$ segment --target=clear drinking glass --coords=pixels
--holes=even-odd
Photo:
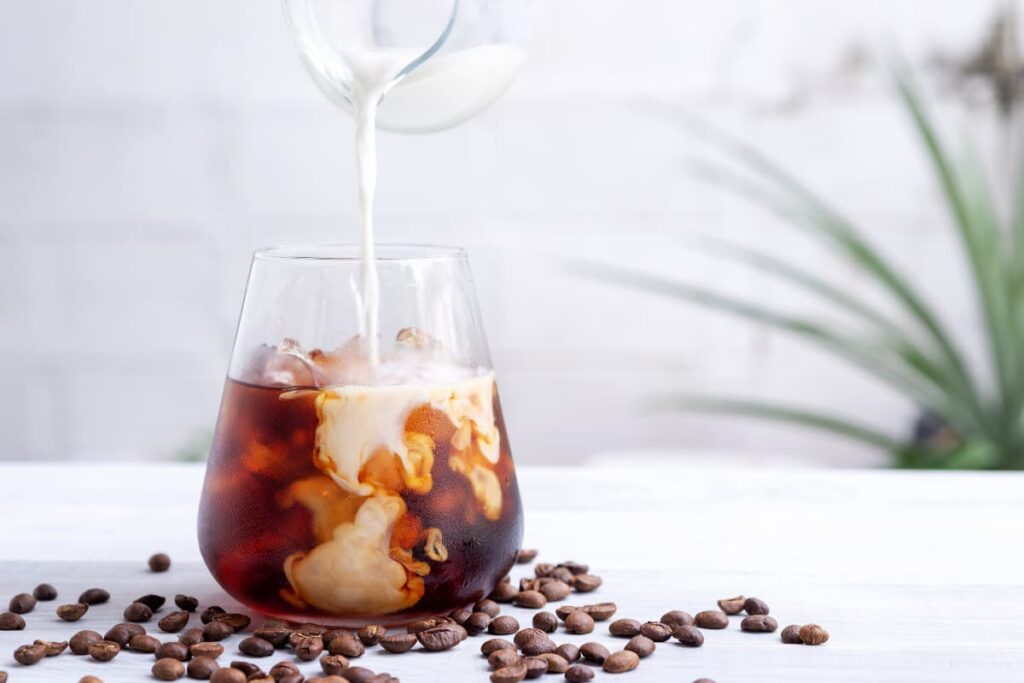
[[[202,494],[198,537],[205,562],[226,591],[253,610],[291,620],[333,624],[400,623],[462,607],[487,595],[512,566],[522,535],[522,512],[514,468],[467,257],[460,249],[410,245],[381,245],[378,257],[381,297],[380,360],[373,366],[365,354],[359,291],[361,267],[359,246],[287,247],[259,251],[254,255]]]

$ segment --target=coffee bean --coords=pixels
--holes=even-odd
[[[583,683],[592,680],[595,674],[591,668],[584,665],[576,664],[568,669],[565,673],[565,678],[572,683]]]
[[[501,615],[491,621],[487,631],[493,635],[508,635],[514,633],[519,630],[519,622],[514,618],[507,615]]]
[[[56,611],[57,616],[64,621],[73,622],[79,620],[88,610],[89,605],[82,603],[74,603],[59,606]]]
[[[26,624],[24,618],[19,615],[12,612],[5,612],[0,615],[0,631],[16,630],[20,630],[24,629]]]
[[[190,646],[199,643],[203,641],[203,631],[199,628],[191,628],[193,629],[188,629],[178,636],[178,641],[186,646]]]
[[[428,629],[439,625],[444,622],[437,618],[430,618],[418,620],[407,626],[407,632],[415,634]]]
[[[51,601],[56,599],[58,595],[56,588],[50,584],[46,583],[41,583],[35,587],[32,594],[35,599],[41,601]]]
[[[799,636],[801,641],[805,644],[815,646],[823,644],[829,640],[829,633],[822,626],[815,624],[805,624],[799,630]]]
[[[363,655],[365,651],[365,647],[350,631],[343,631],[331,640],[328,646],[329,653],[333,655],[341,655],[350,658],[357,658]]]
[[[541,633],[540,637],[528,639],[520,648],[523,654],[529,656],[536,656],[550,653],[554,653],[557,647],[555,643],[549,638],[545,634]]]
[[[581,574],[573,576],[570,586],[576,591],[582,593],[592,592],[602,585],[602,579],[598,576],[587,574]]]
[[[134,602],[125,608],[123,615],[126,621],[137,623],[149,621],[153,615],[152,609],[146,605],[140,602]]]
[[[175,605],[180,609],[190,613],[195,611],[198,606],[198,600],[194,597],[181,594],[177,594],[174,598]]]
[[[216,616],[225,614],[226,612],[222,607],[214,605],[208,607],[201,613],[200,618],[201,622],[205,625],[213,621]]]
[[[275,648],[270,642],[254,636],[250,636],[240,641],[238,645],[239,651],[248,656],[255,657],[266,657],[272,655]]]
[[[631,651],[624,650],[612,654],[604,661],[603,666],[604,671],[611,673],[623,673],[636,669],[639,664],[640,658],[637,654]]]
[[[404,633],[397,633],[383,636],[379,640],[379,645],[386,651],[390,653],[398,654],[406,652],[412,648],[418,640],[414,634]]]
[[[34,644],[30,645],[23,645],[17,648],[14,653],[14,659],[19,663],[23,665],[34,665],[43,659],[46,655],[46,647],[41,644]]]
[[[164,658],[156,661],[151,670],[153,676],[159,680],[168,681],[176,680],[184,676],[186,671],[185,667],[180,661],[169,658]]]
[[[501,610],[500,606],[494,600],[485,598],[477,602],[473,607],[472,612],[482,612],[493,618],[494,617],[498,616]]]
[[[251,619],[246,615],[238,613],[226,613],[213,616],[212,621],[228,625],[235,634],[246,629],[251,623]]]
[[[541,630],[534,627],[530,627],[521,630],[515,634],[513,641],[516,646],[522,648],[525,643],[541,639],[546,639],[549,637]]]
[[[138,597],[134,602],[139,602],[149,607],[152,612],[157,612],[165,603],[167,599],[163,596],[152,594],[149,594]]]
[[[654,653],[656,647],[654,641],[647,637],[642,635],[638,635],[631,638],[623,649],[636,653],[639,657],[644,658]]]
[[[517,662],[521,659],[519,653],[514,649],[500,649],[492,652],[487,656],[489,666],[493,669],[499,669]]]
[[[83,592],[78,598],[78,602],[90,605],[102,604],[108,602],[110,598],[109,592],[100,588],[90,588]]]
[[[209,641],[218,641],[223,640],[233,634],[233,630],[228,624],[218,621],[212,621],[204,625],[202,631],[204,640]]]
[[[159,646],[154,654],[157,659],[170,658],[184,662],[191,658],[189,647],[182,643],[170,642],[166,642]]]
[[[104,640],[106,640],[118,643],[121,647],[125,647],[134,634],[123,626],[120,624],[109,629],[104,635]]]
[[[499,603],[508,603],[512,601],[519,592],[516,587],[509,583],[499,583],[491,593],[489,598]]]
[[[9,606],[9,611],[18,614],[25,614],[31,612],[35,607],[37,602],[35,597],[27,593],[21,593],[10,599]]]
[[[187,666],[187,674],[191,679],[206,680],[210,678],[214,672],[221,668],[217,661],[208,657],[198,656],[200,657],[193,657],[189,662]]]
[[[581,575],[589,573],[589,565],[573,561],[567,561],[559,563],[558,568],[567,569],[572,575]]]
[[[213,659],[219,658],[224,653],[224,646],[216,642],[202,642],[188,646],[188,650],[191,657],[205,657]]]
[[[748,632],[774,632],[777,628],[777,623],[775,619],[767,615],[758,614],[756,615],[750,615],[744,618],[741,623],[741,630]]]
[[[802,640],[800,636],[800,625],[789,625],[782,629],[780,636],[783,643],[790,644],[802,644]]]
[[[108,640],[104,640],[91,644],[88,649],[88,654],[97,661],[106,662],[111,660],[117,656],[121,650],[121,645],[116,642]]]
[[[660,622],[647,622],[640,626],[640,634],[650,639],[655,642],[663,642],[668,640],[672,634],[672,628]]]
[[[535,576],[539,578],[550,575],[550,573],[557,567],[551,563],[539,563],[534,567],[534,572]]]
[[[491,616],[483,612],[473,612],[465,623],[464,628],[472,635],[476,635],[486,630],[489,626],[492,620]]]
[[[302,661],[312,661],[320,656],[324,649],[323,639],[319,636],[303,636],[291,646],[296,657]],[[274,651],[272,646],[267,649],[267,655],[262,656],[269,656]],[[332,651],[331,654],[341,654]]]
[[[527,564],[537,559],[537,550],[533,548],[522,548],[515,556],[516,564]]]
[[[514,664],[498,669],[491,674],[490,679],[493,683],[517,683],[526,677],[527,669],[526,664],[521,661]]]
[[[717,604],[720,610],[724,612],[728,615],[735,615],[742,611],[744,607],[745,598],[741,595],[735,597],[717,600]]]
[[[706,678],[701,678],[696,680],[692,682],[694,683],[715,683],[717,682],[712,679]]]
[[[743,608],[747,613],[749,615],[767,615],[770,611],[769,606],[763,601],[754,597],[750,597],[745,600],[743,604]]]
[[[103,680],[95,676],[90,675],[86,675],[79,679],[78,683],[104,683]],[[6,683],[4,680],[0,679],[0,683]]]
[[[572,593],[572,589],[569,584],[559,580],[555,580],[540,587],[540,591],[548,601],[560,601],[566,599]]]
[[[221,667],[212,673],[209,679],[211,683],[246,683],[247,677],[240,670],[229,667]],[[301,680],[300,676],[297,680]]]
[[[616,604],[612,602],[604,602],[594,604],[584,605],[581,609],[592,617],[596,621],[605,621],[613,616],[617,610]]]
[[[534,627],[539,629],[547,633],[552,633],[557,629],[559,620],[555,614],[546,611],[542,611],[536,613],[533,617],[532,622]]]
[[[321,667],[324,673],[329,676],[334,676],[341,675],[343,671],[349,668],[350,664],[348,659],[340,655],[328,655],[321,656],[320,661]]]
[[[729,623],[728,616],[723,612],[719,610],[707,610],[696,613],[694,620],[695,625],[701,628],[710,629],[726,629]]]
[[[378,681],[376,673],[369,669],[364,667],[350,667],[346,672],[343,680],[349,683],[377,683]]]
[[[62,653],[66,649],[68,648],[69,643],[66,641],[55,641],[35,640],[34,645],[43,645],[45,648],[45,657],[51,657],[56,656]]]
[[[103,640],[103,636],[96,631],[88,630],[83,630],[74,634],[69,640],[70,651],[76,655],[84,655],[88,653],[88,647],[93,643],[99,642]]]
[[[595,642],[588,642],[580,646],[580,654],[585,660],[601,664],[610,656],[609,650],[602,644]]]
[[[555,653],[563,658],[570,663],[576,662],[580,657],[580,650],[575,644],[565,643],[557,646]]]
[[[385,634],[387,630],[383,625],[365,625],[358,630],[358,638],[365,646],[373,646],[377,644],[381,636]]]
[[[490,638],[481,645],[480,651],[485,657],[498,650],[503,649],[515,649],[516,645],[512,642],[501,638]]]
[[[528,657],[524,658],[523,662],[526,666],[526,679],[533,679],[538,678],[547,673],[548,668],[548,664],[546,660],[539,656],[537,657]]]
[[[677,626],[674,630],[672,634],[682,645],[690,647],[699,647],[703,645],[704,641],[704,637],[701,631],[696,626],[685,624]]]
[[[115,625],[116,628],[123,630],[128,633],[129,637],[136,635],[141,635],[146,634],[146,629],[141,624],[123,622]]]
[[[287,676],[293,674],[301,677],[301,673],[296,665],[289,661],[281,661],[273,665],[269,672],[270,676],[276,681],[280,681]],[[244,669],[236,665],[245,663],[243,662],[233,662],[231,667],[244,672]]]
[[[640,622],[634,619],[625,618],[621,618],[612,622],[609,626],[609,630],[610,634],[616,637],[632,637],[639,634],[641,626]]]
[[[161,644],[157,638],[145,634],[141,635],[135,635],[130,637],[127,646],[130,651],[151,654],[155,653]]]
[[[538,609],[546,606],[547,600],[541,592],[534,590],[526,590],[517,594],[513,601],[516,606],[529,609]]]
[[[166,553],[158,553],[151,556],[148,560],[148,564],[151,571],[156,572],[165,572],[171,567],[171,559]]]
[[[460,643],[462,639],[460,634],[456,629],[456,625],[449,626],[439,626],[421,632],[417,634],[417,638],[424,649],[435,652],[447,650]]]
[[[464,625],[471,615],[472,615],[473,611],[467,608],[460,608],[449,613],[449,617],[457,624]]]
[[[282,647],[287,643],[292,631],[288,628],[284,626],[270,625],[271,626],[264,625],[255,631],[254,635],[270,642],[276,647]],[[325,637],[325,643],[329,641]]]
[[[563,621],[573,612],[582,609],[578,606],[567,605],[563,605],[556,608],[555,613],[558,618]]]
[[[176,633],[182,630],[188,623],[190,616],[187,611],[177,611],[169,614],[162,618],[158,622],[158,628],[165,632],[172,633]]]
[[[687,612],[680,610],[673,610],[663,614],[659,620],[662,623],[672,628],[682,625],[694,625],[694,617]]]
[[[582,611],[576,611],[568,615],[565,621],[565,625],[566,629],[575,634],[584,634],[591,633],[595,627],[595,622],[593,617],[587,613]]]

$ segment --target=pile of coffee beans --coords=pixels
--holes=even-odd
[[[582,683],[594,679],[598,672],[617,675],[639,669],[642,661],[654,655],[659,645],[701,647],[705,643],[703,631],[728,628],[731,616],[742,616],[740,630],[752,633],[773,633],[779,628],[766,603],[758,598],[739,596],[718,600],[717,608],[690,613],[682,610],[668,610],[659,619],[645,621],[617,616],[616,603],[562,604],[553,611],[544,609],[548,604],[595,591],[603,582],[586,564],[569,561],[557,564],[535,563],[532,576],[515,583],[507,575],[487,598],[443,616],[424,619],[394,630],[370,623],[357,630],[270,620],[249,631],[250,617],[212,605],[198,613],[199,624],[189,625],[200,606],[196,597],[180,594],[173,597],[175,609],[161,614],[167,601],[163,595],[147,594],[129,601],[122,613],[124,621],[111,626],[103,633],[89,629],[77,631],[67,642],[35,641],[17,647],[13,659],[22,666],[32,666],[66,651],[95,663],[110,662],[124,651],[153,655],[150,673],[155,680],[172,681],[186,677],[220,683],[398,683],[398,678],[353,663],[374,647],[395,655],[418,651],[437,652],[454,649],[471,637],[488,635],[479,649],[491,670],[491,683],[513,683],[557,673],[571,683]],[[0,614],[0,630],[25,630],[25,616],[38,608],[38,603],[57,600],[58,592],[50,583],[11,597],[7,612]],[[248,658],[263,659],[287,650],[298,662],[318,661],[324,675],[305,678],[296,663],[285,660],[274,663],[267,671],[251,661],[221,662],[227,640],[240,633],[237,650]],[[68,623],[80,620],[92,606],[110,602],[111,594],[100,587],[81,592],[76,601],[55,607],[57,616]],[[818,624],[789,625],[780,632],[783,644],[821,645],[829,640],[829,633]],[[627,641],[615,652],[596,640],[579,645],[555,642],[555,634],[589,635],[605,622],[609,636]],[[522,627],[515,617],[501,613],[503,603],[535,611],[531,626]],[[147,564],[152,572],[168,572],[172,560],[161,552],[150,557]],[[523,550],[517,555],[517,563],[528,564],[537,559],[537,550]],[[99,677],[87,674],[78,683],[103,683]],[[144,625],[156,619],[157,632],[149,633]],[[0,670],[0,683],[7,683],[8,674]],[[161,640],[160,635],[177,634],[171,640]],[[715,683],[704,677],[693,683]]]

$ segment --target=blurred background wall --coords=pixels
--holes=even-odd
[[[989,90],[957,75],[982,49],[1001,3],[996,0],[729,0],[714,3],[664,0],[551,0],[539,3],[531,61],[509,93],[485,114],[449,132],[419,137],[382,134],[378,210],[381,240],[461,243],[470,250],[516,454],[521,463],[575,462],[638,447],[653,454],[683,451],[705,463],[738,458],[767,463],[875,464],[881,454],[786,427],[651,411],[643,400],[657,393],[682,390],[780,397],[851,414],[900,434],[908,431],[914,409],[876,383],[765,328],[570,274],[566,262],[576,259],[635,265],[799,309],[810,302],[695,251],[693,238],[710,235],[768,246],[858,287],[858,281],[787,227],[692,178],[692,162],[706,151],[683,124],[682,112],[695,112],[765,149],[870,228],[874,241],[908,267],[954,328],[970,331],[976,320],[935,187],[876,57],[897,46],[919,73],[948,127],[978,136],[998,167],[999,131]],[[277,3],[236,0],[5,0],[0,37],[0,459],[157,459],[197,457],[212,430],[251,250],[270,243],[355,240],[353,124],[311,85],[300,65]]]

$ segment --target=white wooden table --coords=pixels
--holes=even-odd
[[[816,622],[827,627],[833,639],[822,647],[782,645],[777,635],[741,633],[736,618],[727,631],[706,631],[706,644],[698,650],[666,643],[623,680],[685,683],[704,676],[721,683],[826,682],[1024,682],[1024,476],[1015,474],[958,474],[867,471],[718,470],[626,467],[618,469],[522,468],[519,474],[527,513],[526,545],[541,549],[541,561],[587,561],[606,583],[585,601],[614,600],[621,615],[650,620],[670,609],[698,610],[713,607],[716,599],[741,593],[766,599],[780,624]],[[107,665],[65,654],[26,668],[10,657],[16,646],[36,638],[64,639],[83,627],[106,630],[130,599],[147,592],[195,594],[203,603],[238,608],[216,586],[199,560],[195,534],[196,507],[202,472],[200,466],[52,465],[0,465],[0,595],[4,600],[45,580],[61,592],[57,602],[39,604],[23,632],[0,632],[0,668],[9,671],[11,681],[74,681],[87,672],[111,682],[147,680],[153,657],[125,652]],[[404,683],[488,681],[487,665],[478,652],[479,638],[446,653],[367,654],[359,664],[399,676]],[[77,624],[64,624],[53,615],[56,605],[95,585],[111,590],[111,604],[94,608]],[[165,575],[148,573],[145,558],[156,551],[170,552],[175,564]],[[601,623],[591,636],[555,635],[556,642],[596,640],[621,648]],[[531,612],[510,607],[506,609],[527,626]],[[222,662],[237,659],[236,639],[229,642]],[[301,667],[308,676],[318,670],[314,662]],[[595,680],[621,680],[600,672]],[[283,651],[261,666],[289,656]],[[530,570],[517,566],[514,578]]]

